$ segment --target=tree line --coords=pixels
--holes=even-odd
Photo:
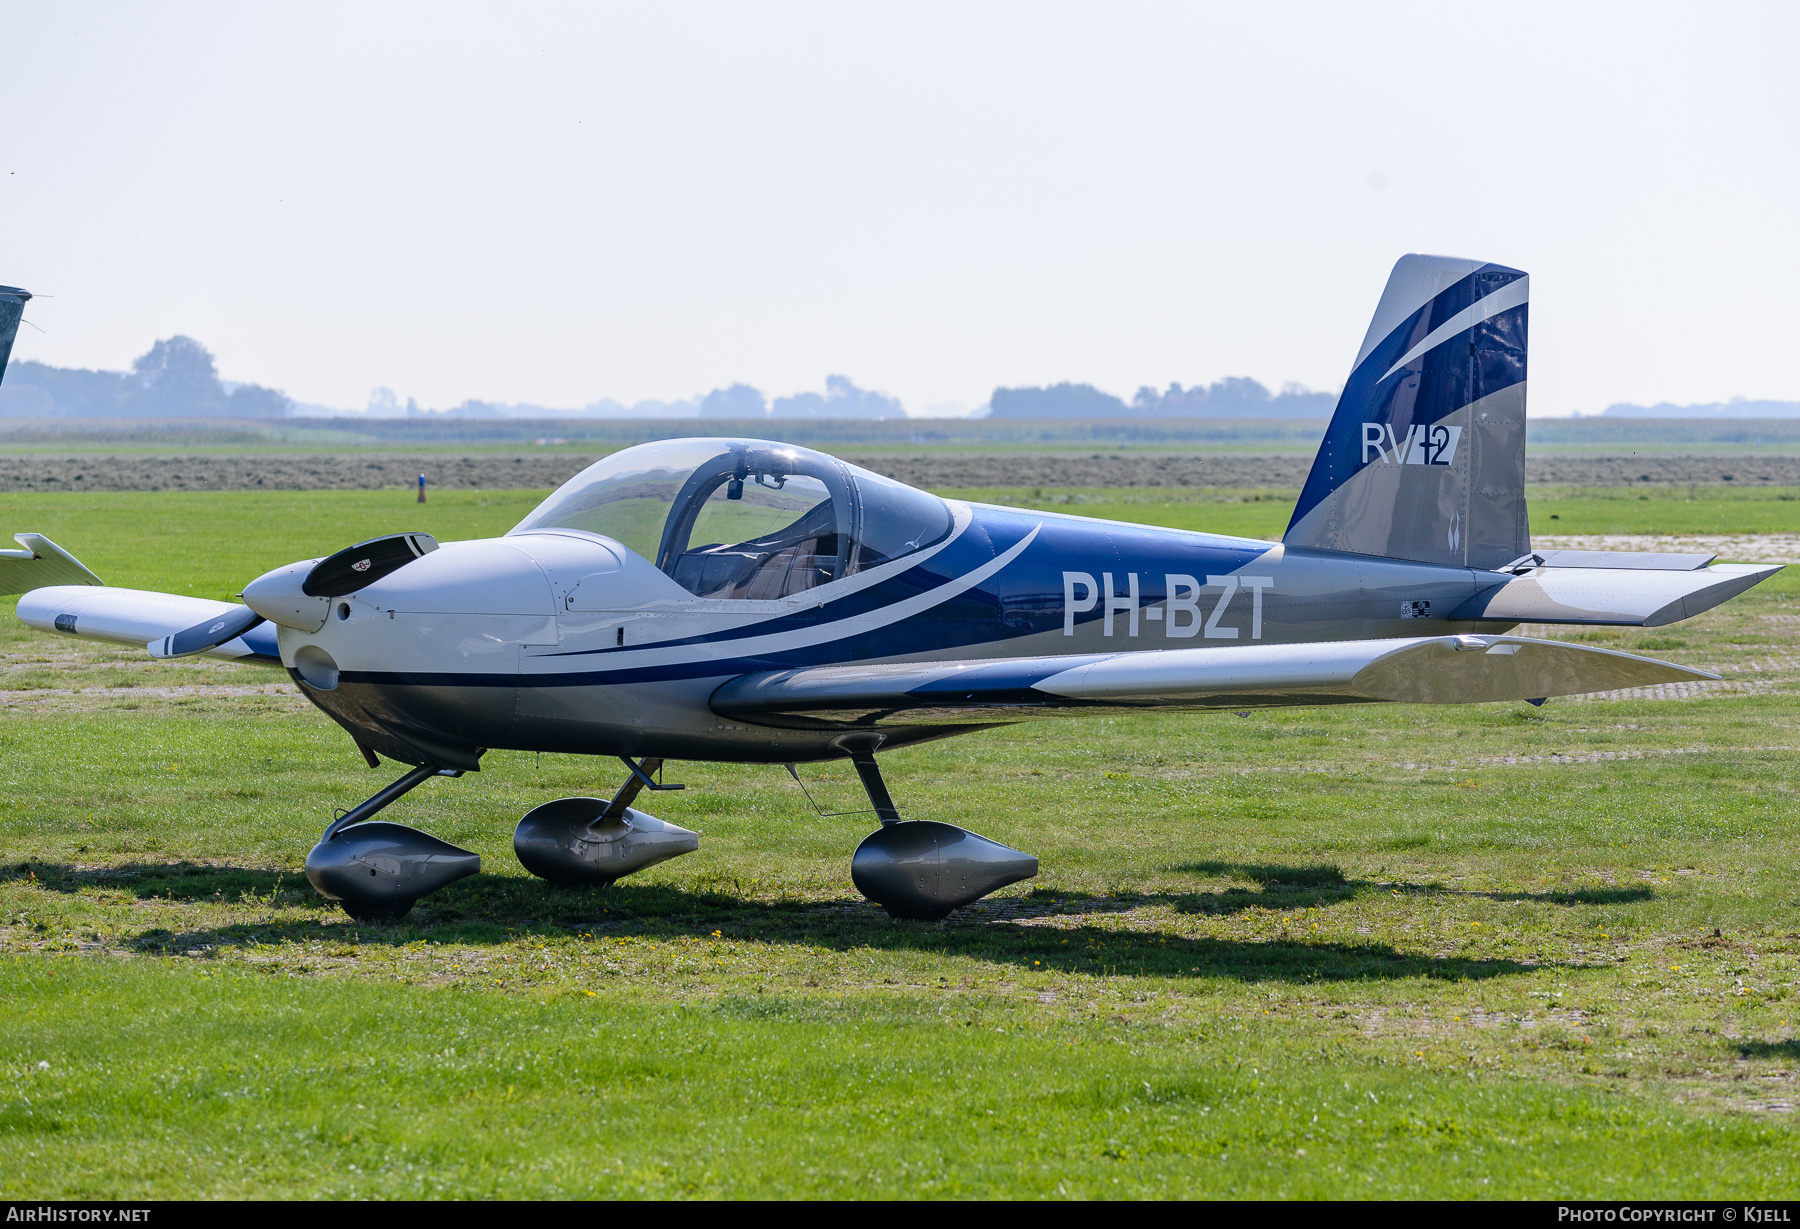
[[[129,372],[60,368],[28,360],[10,363],[0,384],[0,416],[18,418],[100,417],[109,418],[276,418],[288,416],[294,403],[284,393],[255,384],[227,384],[219,379],[212,354],[196,340],[180,335],[156,342],[149,351],[135,360]]]

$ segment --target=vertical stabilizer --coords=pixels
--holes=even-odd
[[[1339,401],[1284,539],[1285,544],[1460,566],[1494,569],[1529,552],[1524,489],[1528,277],[1517,269],[1461,258],[1409,255],[1397,261]]]
[[[4,375],[11,351],[21,321],[25,303],[32,297],[28,292],[14,287],[0,286],[0,380],[4,380]]]

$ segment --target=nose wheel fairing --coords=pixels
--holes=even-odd
[[[307,857],[304,873],[319,893],[340,903],[347,913],[358,919],[393,919],[405,915],[419,898],[480,870],[480,856],[413,828],[385,821],[370,821],[370,817],[409,791],[435,776],[461,776],[459,770],[422,766],[411,771],[331,823]]]
[[[355,825],[316,845],[306,860],[306,877],[323,896],[340,902],[347,913],[359,919],[391,919],[405,915],[419,898],[480,871],[480,855],[417,830],[392,822],[376,821]]]

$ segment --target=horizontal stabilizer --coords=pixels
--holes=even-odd
[[[35,629],[145,648],[210,621],[237,617],[245,608],[232,603],[150,591],[101,586],[60,585],[34,589],[19,599],[18,618]],[[228,641],[204,650],[205,656],[270,664],[280,664],[274,628],[263,623]]]
[[[710,700],[714,711],[726,717],[768,725],[851,723],[864,726],[1003,721],[1113,707],[1193,709],[1263,707],[1365,702],[1466,703],[1531,699],[1717,678],[1712,674],[1625,653],[1513,636],[1455,636],[1161,651],[1094,656],[806,668],[741,676],[721,686]]]
[[[44,536],[32,532],[13,535],[22,548],[0,550],[0,595],[24,593],[45,586],[101,586],[104,582],[65,550]]]
[[[1657,627],[1692,617],[1747,590],[1785,566],[1728,564],[1681,571],[1548,567],[1537,568],[1477,594],[1448,617],[1453,619],[1562,624],[1591,624]]]
[[[1717,553],[1618,552],[1575,550],[1543,550],[1526,557],[1521,563],[1558,568],[1614,569],[1672,571],[1690,571],[1704,568],[1716,561]],[[1520,564],[1513,564],[1502,570],[1517,571]]]

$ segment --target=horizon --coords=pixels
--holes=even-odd
[[[377,386],[363,407],[336,407],[295,401],[284,417],[292,419],[327,419],[337,417],[356,419],[494,417],[516,420],[553,419],[700,419],[712,417],[701,408],[708,396],[726,392],[722,388],[670,398],[642,400],[628,405],[605,395],[571,408],[516,402],[485,402],[472,398],[444,407],[417,406],[415,399],[402,406],[391,387]],[[1679,405],[1665,401],[1648,404],[1614,402],[1594,413],[1575,410],[1566,414],[1529,413],[1531,418],[1666,417],[1730,418],[1721,411],[1736,405],[1769,408],[1748,418],[1800,417],[1800,402],[1749,398],[1737,395],[1716,402]],[[899,413],[841,415],[817,414],[803,415],[814,419],[849,418],[904,419],[926,421],[986,418],[992,407],[986,402],[958,408],[960,412],[930,412],[935,406],[918,411],[897,401]],[[1112,397],[1126,407],[1105,417],[1143,418],[1228,417],[1256,418],[1258,414],[1205,415],[1129,413],[1130,400],[1083,382],[1076,387]],[[1312,389],[1290,382],[1279,389],[1261,388],[1269,394],[1338,398],[1342,388]],[[799,417],[776,408],[784,401],[816,395],[810,390],[796,390],[786,396],[768,397],[764,415],[772,419]],[[888,401],[882,390],[863,390],[839,373],[820,382],[828,387],[834,380],[849,383],[856,392]],[[127,377],[128,370],[51,368],[55,371]],[[257,382],[232,380],[221,375],[218,379],[227,394],[243,387],[261,387]],[[7,414],[5,372],[0,370],[0,418],[21,416]],[[40,360],[17,358],[7,369],[23,364],[42,364]],[[179,334],[156,344],[194,340]],[[1274,420],[1295,419],[1294,413],[1266,415]],[[993,389],[993,393],[1044,390],[1041,386],[1023,390]],[[155,354],[155,347],[134,361],[143,362]],[[1618,410],[1639,412],[1621,415]],[[66,414],[54,417],[86,417]]]

